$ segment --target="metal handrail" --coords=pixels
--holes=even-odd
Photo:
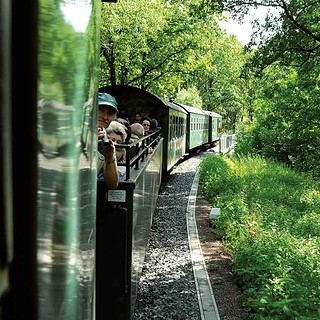
[[[149,151],[152,150],[154,146],[158,144],[158,143],[162,137],[162,131],[160,127],[153,133],[147,136],[141,138],[129,144],[115,144],[115,149],[125,149],[126,153],[125,162],[117,162],[117,166],[126,166],[126,172],[124,181],[130,180],[130,168],[135,168],[133,169],[138,170],[140,166],[138,165],[142,162],[144,162],[147,155],[153,153]]]

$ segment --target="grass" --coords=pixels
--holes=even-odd
[[[287,319],[302,320],[320,319],[320,185],[312,177],[300,174],[274,161],[264,159],[258,156],[235,156],[231,157],[213,156],[208,156],[202,162],[199,169],[200,179],[200,187],[213,207],[221,207],[221,213],[219,221],[215,223],[213,230],[222,240],[224,245],[229,251],[233,258],[233,270],[239,284],[243,288],[245,304],[253,309],[257,319]]]

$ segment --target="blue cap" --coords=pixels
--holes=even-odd
[[[116,99],[114,97],[107,93],[98,93],[98,105],[106,105],[111,106],[118,114],[118,105]]]

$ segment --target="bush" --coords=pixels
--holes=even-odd
[[[204,159],[200,166],[200,185],[213,207],[221,207],[221,216],[214,226],[213,231],[221,237],[224,245],[233,257],[233,267],[238,282],[243,288],[247,305],[253,308],[257,315],[257,319],[302,319],[306,320],[317,319],[320,313],[320,192],[319,184],[309,176],[300,174],[284,165],[271,160],[267,160],[260,156],[249,154],[245,156],[238,155],[231,158],[210,156]]]

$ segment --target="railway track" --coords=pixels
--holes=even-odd
[[[159,194],[157,206],[154,215],[144,266],[142,271],[133,320],[141,319],[192,320],[219,320],[220,318],[202,254],[197,232],[195,217],[195,204],[198,185],[197,168],[204,154],[200,153],[194,157],[186,159],[173,169],[167,179],[162,185]]]

